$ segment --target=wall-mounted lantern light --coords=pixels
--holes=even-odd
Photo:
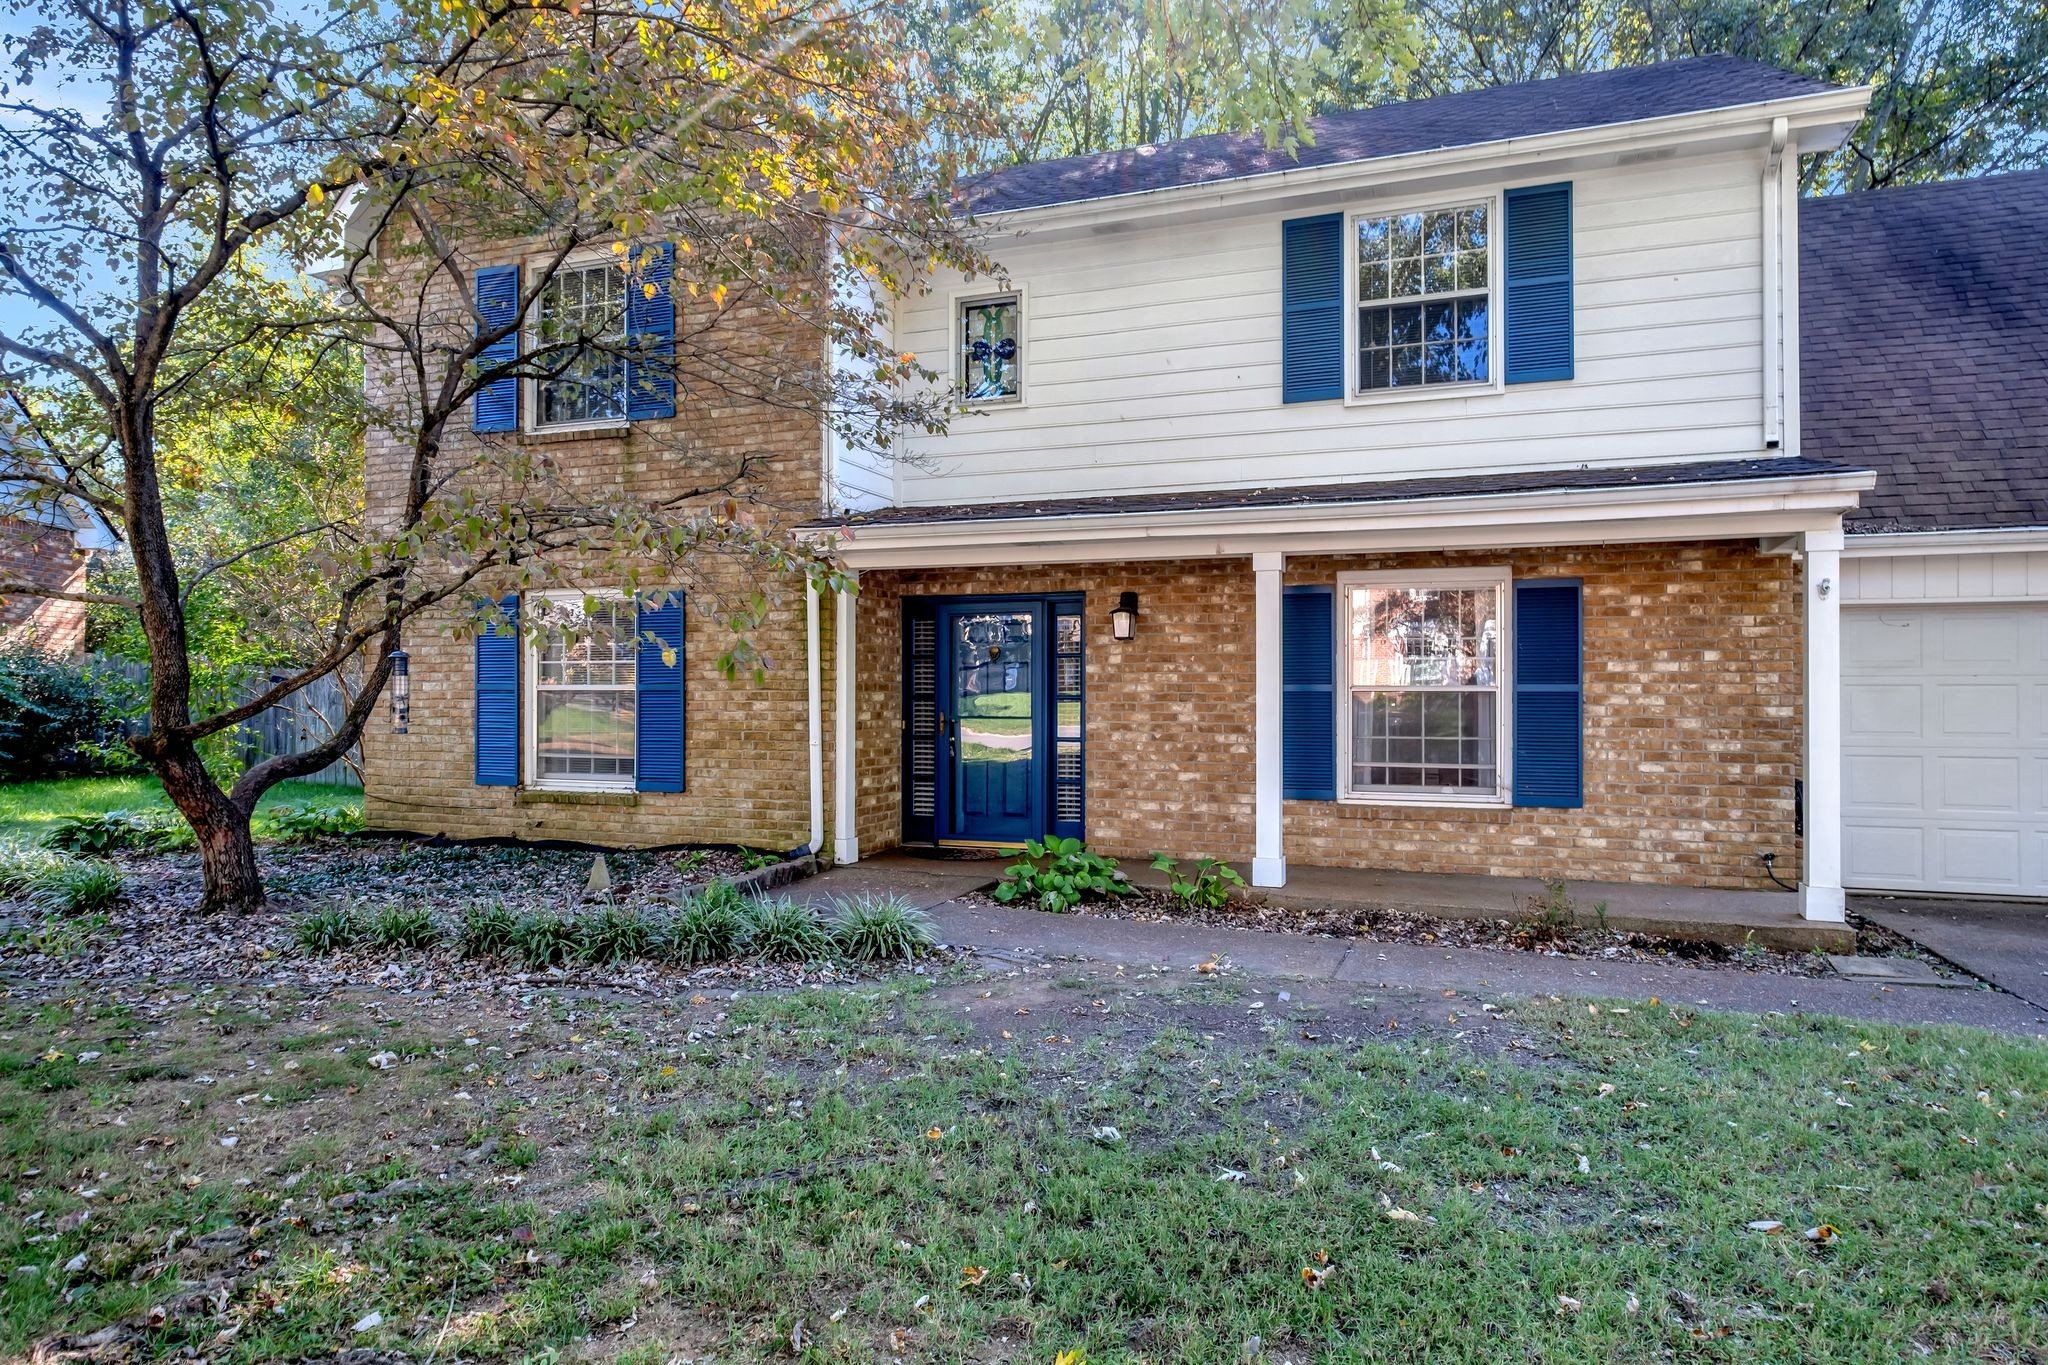
[[[396,649],[390,653],[391,672],[389,682],[393,729],[396,734],[406,734],[409,730],[409,705],[410,701],[409,656],[404,649]]]
[[[1115,641],[1126,642],[1133,639],[1139,611],[1137,594],[1132,591],[1124,591],[1111,614],[1112,634]]]

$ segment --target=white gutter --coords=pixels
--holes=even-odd
[[[1844,558],[1894,557],[1920,555],[1991,553],[2048,549],[2048,527],[2023,527],[2019,528],[1979,528],[1939,531],[1864,533],[1852,533],[1845,538]]]
[[[855,569],[930,567],[966,562],[1015,564],[1360,550],[1435,549],[1790,534],[1834,525],[1876,481],[1871,471],[1676,485],[1552,490],[1384,501],[1035,516],[805,528],[802,534],[814,539],[837,538],[835,554]]]
[[[1317,166],[1267,171],[1020,208],[987,210],[972,216],[1003,233],[1087,225],[1102,218],[1123,221],[1156,213],[1183,212],[1192,206],[1219,207],[1335,187],[1354,188],[1363,183],[1484,169],[1494,165],[1569,153],[1591,155],[1632,151],[1640,144],[1703,140],[1732,133],[1754,132],[1760,117],[1768,121],[1782,117],[1791,131],[1813,135],[1799,138],[1803,151],[1829,151],[1862,116],[1874,87],[1862,86],[1670,116],[1590,126],[1448,148],[1437,148]]]

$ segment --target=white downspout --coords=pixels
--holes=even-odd
[[[1782,162],[1789,135],[1788,119],[1781,116],[1772,120],[1769,147],[1761,183],[1762,241],[1763,444],[1767,449],[1779,448],[1783,439],[1781,331],[1782,269]]]
[[[835,822],[833,863],[850,864],[859,860],[857,829],[857,712],[856,592],[844,590],[836,595],[835,684]]]
[[[822,672],[820,602],[816,586],[807,582],[805,594],[807,641],[807,701],[809,781],[809,851],[814,857],[822,852],[824,837],[824,792],[822,724]]]

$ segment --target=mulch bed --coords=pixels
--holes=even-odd
[[[1556,926],[1534,918],[1460,919],[1386,909],[1299,906],[1237,899],[1219,909],[1184,906],[1163,893],[1141,887],[1118,899],[1085,901],[1075,913],[1136,922],[1191,922],[1217,927],[1426,946],[1521,951],[1566,958],[1712,968],[1807,977],[1831,977],[1833,969],[1816,954],[1775,950],[1756,945],[1740,947],[1603,930],[1590,923]],[[1894,932],[1852,915],[1859,956],[1924,956],[1914,944]]]
[[[518,911],[552,909],[567,916],[603,907],[583,895],[593,856],[589,851],[508,846],[441,845],[396,839],[331,839],[296,845],[259,845],[258,854],[271,903],[251,915],[194,914],[201,892],[195,855],[118,855],[130,891],[118,905],[96,917],[49,918],[22,903],[0,903],[0,925],[12,920],[21,931],[0,938],[0,974],[22,983],[201,981],[322,990],[372,984],[402,992],[526,992],[541,985],[648,993],[779,988],[868,979],[887,971],[823,963],[789,964],[743,959],[686,970],[643,960],[532,971],[463,957],[448,947],[402,950],[364,948],[317,955],[302,950],[293,932],[298,921],[315,908],[348,901],[371,909],[402,902],[452,915],[471,905],[496,904]],[[606,853],[612,904],[649,910],[670,904],[689,889],[743,873],[740,857],[728,849]],[[32,942],[37,930],[70,943],[54,952]]]

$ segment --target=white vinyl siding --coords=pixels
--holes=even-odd
[[[1577,377],[1571,385],[1484,390],[1416,404],[1281,403],[1280,394],[1280,222],[1300,210],[1043,242],[999,242],[993,248],[1005,271],[1031,291],[1024,328],[1028,409],[961,413],[945,435],[906,434],[896,476],[898,501],[917,504],[1249,486],[1754,455],[1762,450],[1761,148],[1597,171],[1529,173],[1513,183],[1573,182]],[[900,304],[897,342],[946,372],[954,343],[950,300],[964,284],[940,279],[931,292]],[[1361,214],[1397,201],[1390,191],[1339,206]],[[1445,203],[1473,198],[1451,190]]]

